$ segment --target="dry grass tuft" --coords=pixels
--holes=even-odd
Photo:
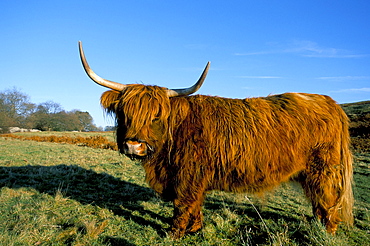
[[[32,136],[28,136],[12,134],[4,134],[0,136],[2,137],[9,138],[13,138],[23,140],[27,140],[41,142],[61,143],[66,144],[72,144],[80,146],[84,146],[94,148],[101,149],[105,149],[118,150],[117,145],[115,142],[111,142],[106,138],[102,136],[97,135],[95,136],[84,137],[78,136],[74,137],[64,136],[57,136],[53,135],[47,136],[38,136],[36,135]]]

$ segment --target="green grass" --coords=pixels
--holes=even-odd
[[[284,184],[273,192],[267,194],[263,197],[256,197],[244,194],[236,194],[220,192],[209,192],[203,209],[204,217],[204,227],[200,232],[186,236],[180,240],[174,241],[167,235],[172,215],[172,205],[159,199],[144,181],[144,172],[139,163],[135,163],[113,151],[90,148],[72,145],[27,141],[0,137],[0,245],[368,245],[370,240],[370,153],[355,154],[355,168],[355,227],[349,230],[341,227],[336,236],[328,235],[320,223],[313,219],[310,205],[306,200],[299,186],[288,184]],[[98,133],[67,133],[85,135]],[[113,133],[108,133],[113,141]]]

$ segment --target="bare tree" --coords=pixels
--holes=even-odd
[[[28,126],[27,118],[34,112],[35,108],[35,104],[31,103],[28,95],[23,93],[16,88],[11,89],[3,91],[5,92],[0,92],[0,128],[6,128],[11,126],[26,127]]]

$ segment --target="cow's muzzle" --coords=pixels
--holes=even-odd
[[[123,150],[124,154],[129,156],[144,157],[148,155],[152,150],[151,146],[150,146],[144,141],[139,140],[135,140],[129,139],[130,140],[126,140],[123,146]]]

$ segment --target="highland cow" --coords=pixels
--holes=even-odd
[[[145,170],[147,183],[162,197],[173,202],[174,210],[172,233],[175,238],[181,237],[186,233],[198,231],[202,226],[202,216],[201,207],[207,191],[218,190],[234,192],[261,193],[277,186],[282,182],[295,181],[300,183],[312,205],[314,215],[325,225],[328,232],[334,234],[340,221],[351,224],[353,220],[352,211],[353,202],[352,185],[352,159],[348,129],[348,118],[339,105],[328,96],[302,93],[288,93],[257,98],[233,99],[211,96],[197,95],[189,96],[200,88],[207,74],[209,67],[209,62],[197,83],[186,89],[169,89],[157,86],[148,86],[140,84],[121,84],[101,78],[91,70],[86,60],[80,42],[79,46],[81,59],[85,70],[89,77],[98,84],[112,89],[102,94],[101,103],[104,109],[115,115],[117,123],[117,142],[120,152],[132,158],[140,159]]]

